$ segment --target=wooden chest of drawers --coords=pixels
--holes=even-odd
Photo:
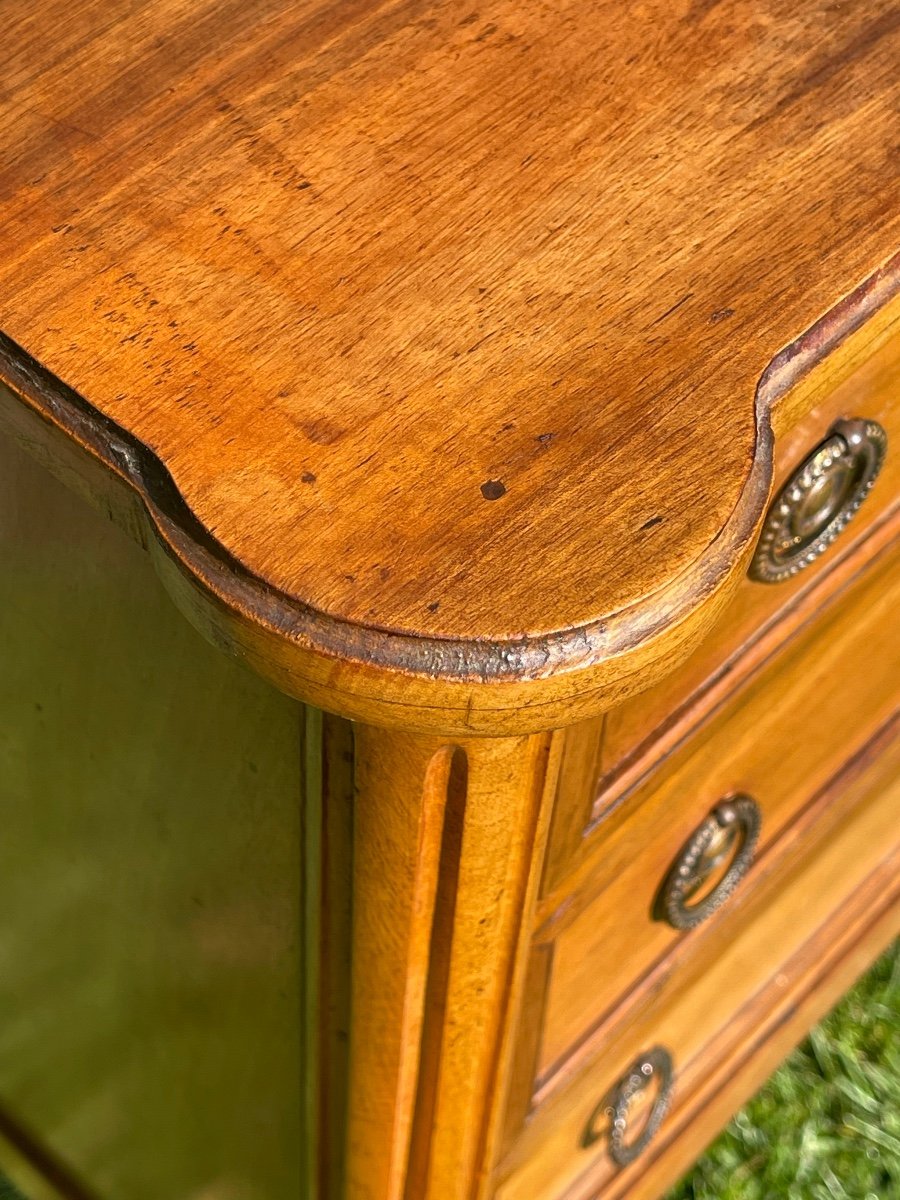
[[[0,865],[0,1167],[34,1200],[656,1200],[900,927],[900,636],[900,275],[893,91],[900,48],[896,7],[739,0],[635,6],[500,2],[478,12],[462,2],[183,4],[178,0],[10,0],[0,136],[0,545],[0,766],[4,832]]]

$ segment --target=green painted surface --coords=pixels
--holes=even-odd
[[[0,1065],[0,1104],[101,1200],[305,1200],[300,1066],[302,841],[300,708],[204,642],[165,596],[142,550],[5,443],[0,446]]]

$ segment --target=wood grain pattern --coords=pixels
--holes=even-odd
[[[17,445],[130,533],[145,558],[4,442],[0,624],[4,824],[0,953],[9,1006],[0,1033],[0,1107],[57,1169],[63,1195],[214,1200],[464,1200],[623,1197],[639,1172],[612,1175],[600,1153],[572,1157],[585,1110],[648,1038],[673,1043],[683,1126],[708,1103],[704,1079],[743,1062],[748,1029],[771,1034],[826,961],[839,973],[853,939],[869,945],[896,858],[895,748],[870,749],[821,790],[886,713],[892,612],[887,570],[818,624],[834,643],[813,670],[799,653],[742,698],[728,764],[715,735],[666,765],[643,806],[629,806],[537,897],[566,724],[589,719],[616,741],[614,708],[680,665],[731,607],[730,629],[701,652],[717,670],[782,609],[746,602],[745,568],[776,476],[802,436],[866,374],[882,399],[897,377],[879,374],[900,322],[895,92],[900,20],[894,0],[729,0],[470,5],[463,0],[5,0],[0,118],[0,425]],[[781,834],[733,916],[696,937],[648,943],[617,911],[660,866],[739,768],[759,787],[781,766],[767,814]],[[818,707],[822,734],[783,765],[784,740],[751,744],[789,706]],[[541,1101],[524,1129],[511,1115],[536,1070],[544,1073]],[[170,610],[160,583],[199,631],[252,672],[210,649]],[[849,653],[866,675],[836,693],[833,677]],[[589,998],[592,969],[610,952],[612,977]],[[831,596],[852,570],[831,559]],[[662,707],[684,700],[682,675]],[[556,962],[541,941],[553,922]]]
[[[69,422],[58,380],[80,393],[98,425],[126,448],[114,468],[139,490],[171,556],[208,590],[197,544],[228,564],[203,622],[291,691],[334,708],[401,723],[404,702],[417,728],[435,725],[490,733],[492,717],[476,713],[484,683],[573,674],[597,706],[623,694],[636,670],[685,654],[709,623],[688,618],[735,579],[765,502],[771,471],[770,409],[780,394],[896,290],[898,268],[885,265],[900,228],[890,154],[898,132],[890,99],[899,23],[890,0],[860,6],[739,0],[708,6],[519,5],[507,0],[480,14],[459,0],[329,5],[317,0],[188,5],[179,0],[9,2],[5,22],[0,310],[5,377],[46,419]],[[508,732],[528,699],[546,701],[529,726],[555,723],[559,712],[537,686],[479,702],[499,709],[493,727]],[[197,524],[168,530],[150,478],[157,470]],[[385,697],[384,675],[393,671],[422,685]],[[51,374],[37,391],[20,377],[38,362]],[[662,630],[684,629],[663,646]]]
[[[762,811],[762,829],[754,867],[725,908],[703,925],[701,937],[722,922],[731,922],[730,910],[741,906],[754,887],[756,875],[770,872],[769,851],[778,856],[777,842],[785,829],[817,792],[896,710],[900,659],[896,615],[900,601],[900,557],[865,572],[865,576],[766,668],[749,687],[736,693],[731,703],[708,729],[669,761],[657,780],[634,795],[594,841],[591,860],[568,888],[564,885],[541,906],[550,919],[540,937],[554,943],[554,964],[542,1025],[541,1077],[550,1078],[572,1048],[649,969],[684,938],[666,923],[651,919],[655,897],[679,850],[716,804],[735,792],[752,795]],[[627,965],[611,973],[597,969],[603,960]],[[828,687],[828,680],[842,678],[841,687]]]
[[[522,950],[529,931],[558,758],[552,735],[443,744],[437,739],[386,733],[361,726],[356,736],[355,909],[352,979],[347,1196],[353,1200],[471,1200],[482,1195],[498,1129],[512,1037],[527,960]]]
[[[842,922],[844,928],[827,927],[805,949],[801,959],[794,964],[801,979],[788,996],[781,995],[779,1004],[773,1006],[771,993],[764,992],[743,1018],[755,1028],[756,1036],[722,1062],[679,1113],[678,1125],[642,1166],[640,1178],[630,1181],[626,1200],[658,1200],[676,1180],[680,1179],[739,1109],[752,1098],[807,1033],[817,1025],[900,933],[900,893],[883,895],[884,878],[878,876],[857,900],[851,922]],[[596,1200],[596,1194],[589,1183],[588,1200]]]
[[[619,819],[666,781],[693,752],[721,727],[723,714],[734,709],[733,695],[754,694],[760,673],[778,671],[778,656],[791,653],[792,642],[811,636],[818,613],[823,613],[827,622],[834,619],[834,610],[859,580],[860,568],[867,569],[896,547],[897,525],[884,526],[874,544],[867,540],[865,561],[853,554],[830,574],[827,584],[813,589],[789,614],[787,629],[779,627],[769,630],[745,650],[732,671],[726,671],[694,709],[675,714],[675,721],[657,746],[657,754],[641,760],[632,776],[622,776],[623,787],[595,799],[595,755],[590,754],[592,736],[595,753],[602,720],[567,732],[560,774],[560,788],[553,814],[566,819],[552,826],[544,877],[545,888],[539,911],[541,920],[551,920],[564,897],[583,888],[603,862],[603,844],[606,837],[614,833]],[[718,765],[726,771],[730,761],[723,758]],[[834,696],[826,698],[828,705],[840,701]],[[794,679],[790,686],[799,687],[803,681]],[[566,752],[577,751],[567,762]],[[564,786],[573,788],[569,795],[563,791]],[[808,736],[817,737],[814,728]]]
[[[827,994],[839,997],[827,980],[834,974],[847,976],[848,959],[858,974],[863,962],[858,950],[865,947],[873,958],[900,930],[900,848],[890,834],[900,795],[900,713],[861,754],[851,760],[820,797],[820,819],[796,841],[787,871],[769,881],[768,896],[761,894],[734,944],[697,964],[698,971],[674,982],[671,1022],[685,1031],[681,1093],[664,1134],[642,1165],[616,1174],[602,1200],[630,1200],[634,1191],[652,1197],[653,1181],[643,1184],[644,1167],[664,1159],[699,1115],[703,1132],[702,1110],[732,1076],[771,1041],[779,1045],[782,1024],[798,1010],[811,1028]],[[597,1177],[582,1182],[579,1200],[595,1200]],[[708,996],[707,1023],[696,1023],[694,1015]],[[723,1002],[732,1005],[728,1020],[721,1020]],[[691,1055],[690,1046],[703,1043],[700,1055]],[[864,863],[870,868],[864,878],[859,872]],[[600,1165],[600,1176],[610,1176],[604,1164]]]
[[[821,795],[819,817],[796,839],[791,855],[757,892],[737,928],[671,972],[664,972],[634,991],[615,1019],[594,1037],[568,1082],[538,1109],[497,1172],[497,1200],[631,1200],[632,1195],[652,1200],[675,1177],[661,1168],[645,1188],[641,1182],[645,1166],[676,1141],[734,1068],[773,1038],[796,1002],[804,1003],[856,942],[867,945],[867,931],[885,915],[875,949],[895,930],[900,914],[895,830],[900,749],[896,720],[882,730],[873,745],[850,763]],[[582,1132],[597,1103],[640,1050],[659,1041],[671,1050],[676,1066],[676,1103],[654,1146],[631,1167],[616,1172],[601,1143],[589,1150],[580,1146]],[[708,1137],[711,1128],[701,1120],[701,1132]]]
[[[867,360],[838,384],[825,369],[809,376],[804,417],[782,433],[777,443],[775,484],[778,488],[840,418],[862,413],[880,422],[888,433],[889,452],[873,492],[834,546],[808,569],[774,587],[743,579],[726,613],[693,654],[681,666],[648,689],[610,711],[568,730],[548,852],[544,887],[554,888],[593,847],[592,829],[652,773],[658,774],[673,751],[719,711],[722,705],[790,638],[823,608],[838,601],[862,563],[881,554],[897,535],[900,498],[900,340],[896,331],[880,344],[866,344]]]
[[[349,1119],[347,1142],[349,1195],[360,1200],[404,1200],[422,1052],[431,938],[440,874],[445,808],[454,756],[453,747],[423,743],[402,733],[383,746],[363,729],[357,739],[356,785],[360,795],[355,822],[353,939],[351,1001]]]

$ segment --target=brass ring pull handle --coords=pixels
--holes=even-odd
[[[600,1103],[591,1115],[581,1144],[587,1148],[606,1135],[608,1139],[608,1148],[611,1159],[619,1167],[625,1167],[638,1158],[658,1131],[670,1104],[673,1088],[673,1064],[669,1052],[660,1045],[634,1061],[616,1085],[610,1095]],[[648,1115],[638,1134],[628,1141],[629,1111],[636,1098],[655,1084],[657,1091]]]
[[[749,572],[750,577],[758,582],[774,583],[790,577],[809,565],[831,545],[858,510],[868,494],[880,470],[887,449],[887,434],[877,422],[862,419],[838,421],[826,439],[794,472],[770,506]]]
[[[655,915],[679,930],[691,929],[710,917],[730,896],[746,873],[751,863],[761,827],[761,814],[757,803],[749,796],[737,795],[717,805],[682,848],[660,890]],[[700,899],[696,898],[727,862],[727,867],[716,883]]]

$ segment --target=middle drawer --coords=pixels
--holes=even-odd
[[[667,763],[664,780],[657,778],[633,795],[595,831],[596,849],[572,878],[541,902],[535,945],[546,947],[540,1044],[535,1050],[537,1093],[543,1092],[576,1046],[607,1016],[625,990],[670,952],[683,933],[670,922],[671,914],[686,914],[692,923],[702,916],[704,899],[712,894],[711,910],[719,896],[714,891],[741,849],[740,817],[755,811],[761,819],[757,855],[764,854],[803,807],[892,713],[900,667],[900,640],[897,636],[896,609],[900,592],[900,557],[892,553],[880,556],[782,649],[705,729],[699,741],[694,740]],[[753,884],[754,865],[723,905],[732,912]],[[690,884],[706,874],[706,880],[692,895]],[[698,930],[718,923],[712,914]]]

